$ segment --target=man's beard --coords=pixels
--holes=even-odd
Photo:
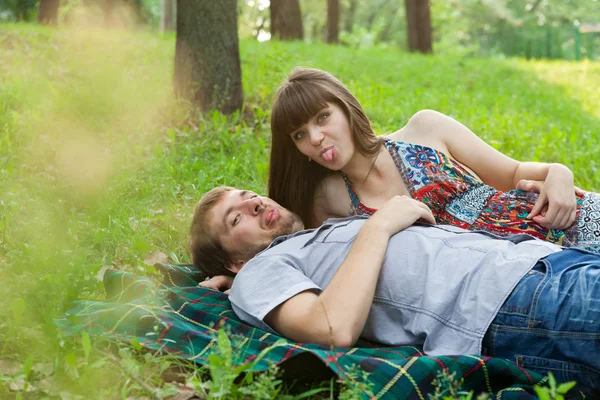
[[[288,214],[280,220],[280,226],[274,231],[271,239],[255,243],[243,250],[238,256],[243,259],[249,260],[268,247],[277,237],[291,234],[304,229],[303,223],[300,217],[296,214],[288,210]]]

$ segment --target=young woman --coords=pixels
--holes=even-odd
[[[563,165],[516,161],[492,148],[459,122],[438,112],[427,110],[417,112],[402,129],[386,137],[376,136],[365,113],[357,100],[343,84],[329,73],[315,69],[295,68],[278,90],[271,116],[272,141],[269,178],[269,197],[299,215],[307,226],[316,226],[327,218],[372,213],[394,195],[403,194],[423,202],[429,206],[439,224],[446,224],[503,235],[522,233],[569,247],[576,246],[600,253],[600,195],[582,191],[574,186],[572,172]]]

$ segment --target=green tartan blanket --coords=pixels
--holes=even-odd
[[[197,286],[203,275],[192,266],[157,264],[156,268],[162,273],[163,282],[156,282],[149,278],[137,276],[132,273],[108,270],[103,277],[108,299],[104,302],[78,301],[57,323],[67,335],[74,335],[82,329],[93,335],[130,343],[134,337],[145,348],[166,353],[204,365],[208,364],[208,356],[216,351],[217,329],[227,326],[231,336],[240,338],[232,341],[239,365],[255,360],[261,351],[283,338],[245,324],[239,320],[233,311],[226,295]],[[475,394],[483,392],[493,393],[495,399],[535,399],[533,385],[543,379],[540,375],[523,369],[505,360],[475,355],[430,357],[425,355],[416,347],[375,347],[372,343],[360,342],[359,347],[330,349],[322,346],[284,341],[255,364],[254,371],[266,370],[273,363],[283,368],[285,378],[325,378],[332,372],[345,379],[345,372],[355,364],[368,372],[374,399],[428,399],[428,394],[434,391],[432,383],[440,371],[455,373],[455,378],[464,380],[462,390],[474,390]]]

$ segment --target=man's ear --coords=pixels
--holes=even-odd
[[[236,274],[239,272],[246,262],[247,261],[235,260],[229,262],[225,264],[225,268],[232,272]]]

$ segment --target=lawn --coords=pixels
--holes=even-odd
[[[172,99],[171,81],[174,55],[174,37],[141,32],[60,29],[56,30],[27,25],[1,25],[0,30],[0,283],[0,379],[0,397],[22,392],[25,376],[32,382],[30,397],[63,392],[111,399],[144,393],[143,388],[109,362],[84,363],[82,359],[104,360],[103,355],[80,341],[62,337],[53,322],[76,298],[102,299],[104,294],[98,276],[105,265],[144,274],[154,274],[150,261],[167,256],[173,262],[189,262],[184,245],[193,205],[204,191],[221,184],[240,186],[264,192],[268,165],[270,104],[274,90],[294,65],[310,66],[328,70],[345,82],[363,104],[378,134],[398,130],[418,109],[431,108],[455,117],[501,151],[516,159],[565,163],[574,171],[577,186],[600,192],[600,159],[597,155],[600,126],[600,62],[533,61],[410,55],[393,48],[354,49],[320,44],[276,43],[241,40],[241,54],[245,100],[245,110],[228,118],[216,113],[202,116]],[[156,382],[161,367],[155,360],[137,363],[142,375]]]

